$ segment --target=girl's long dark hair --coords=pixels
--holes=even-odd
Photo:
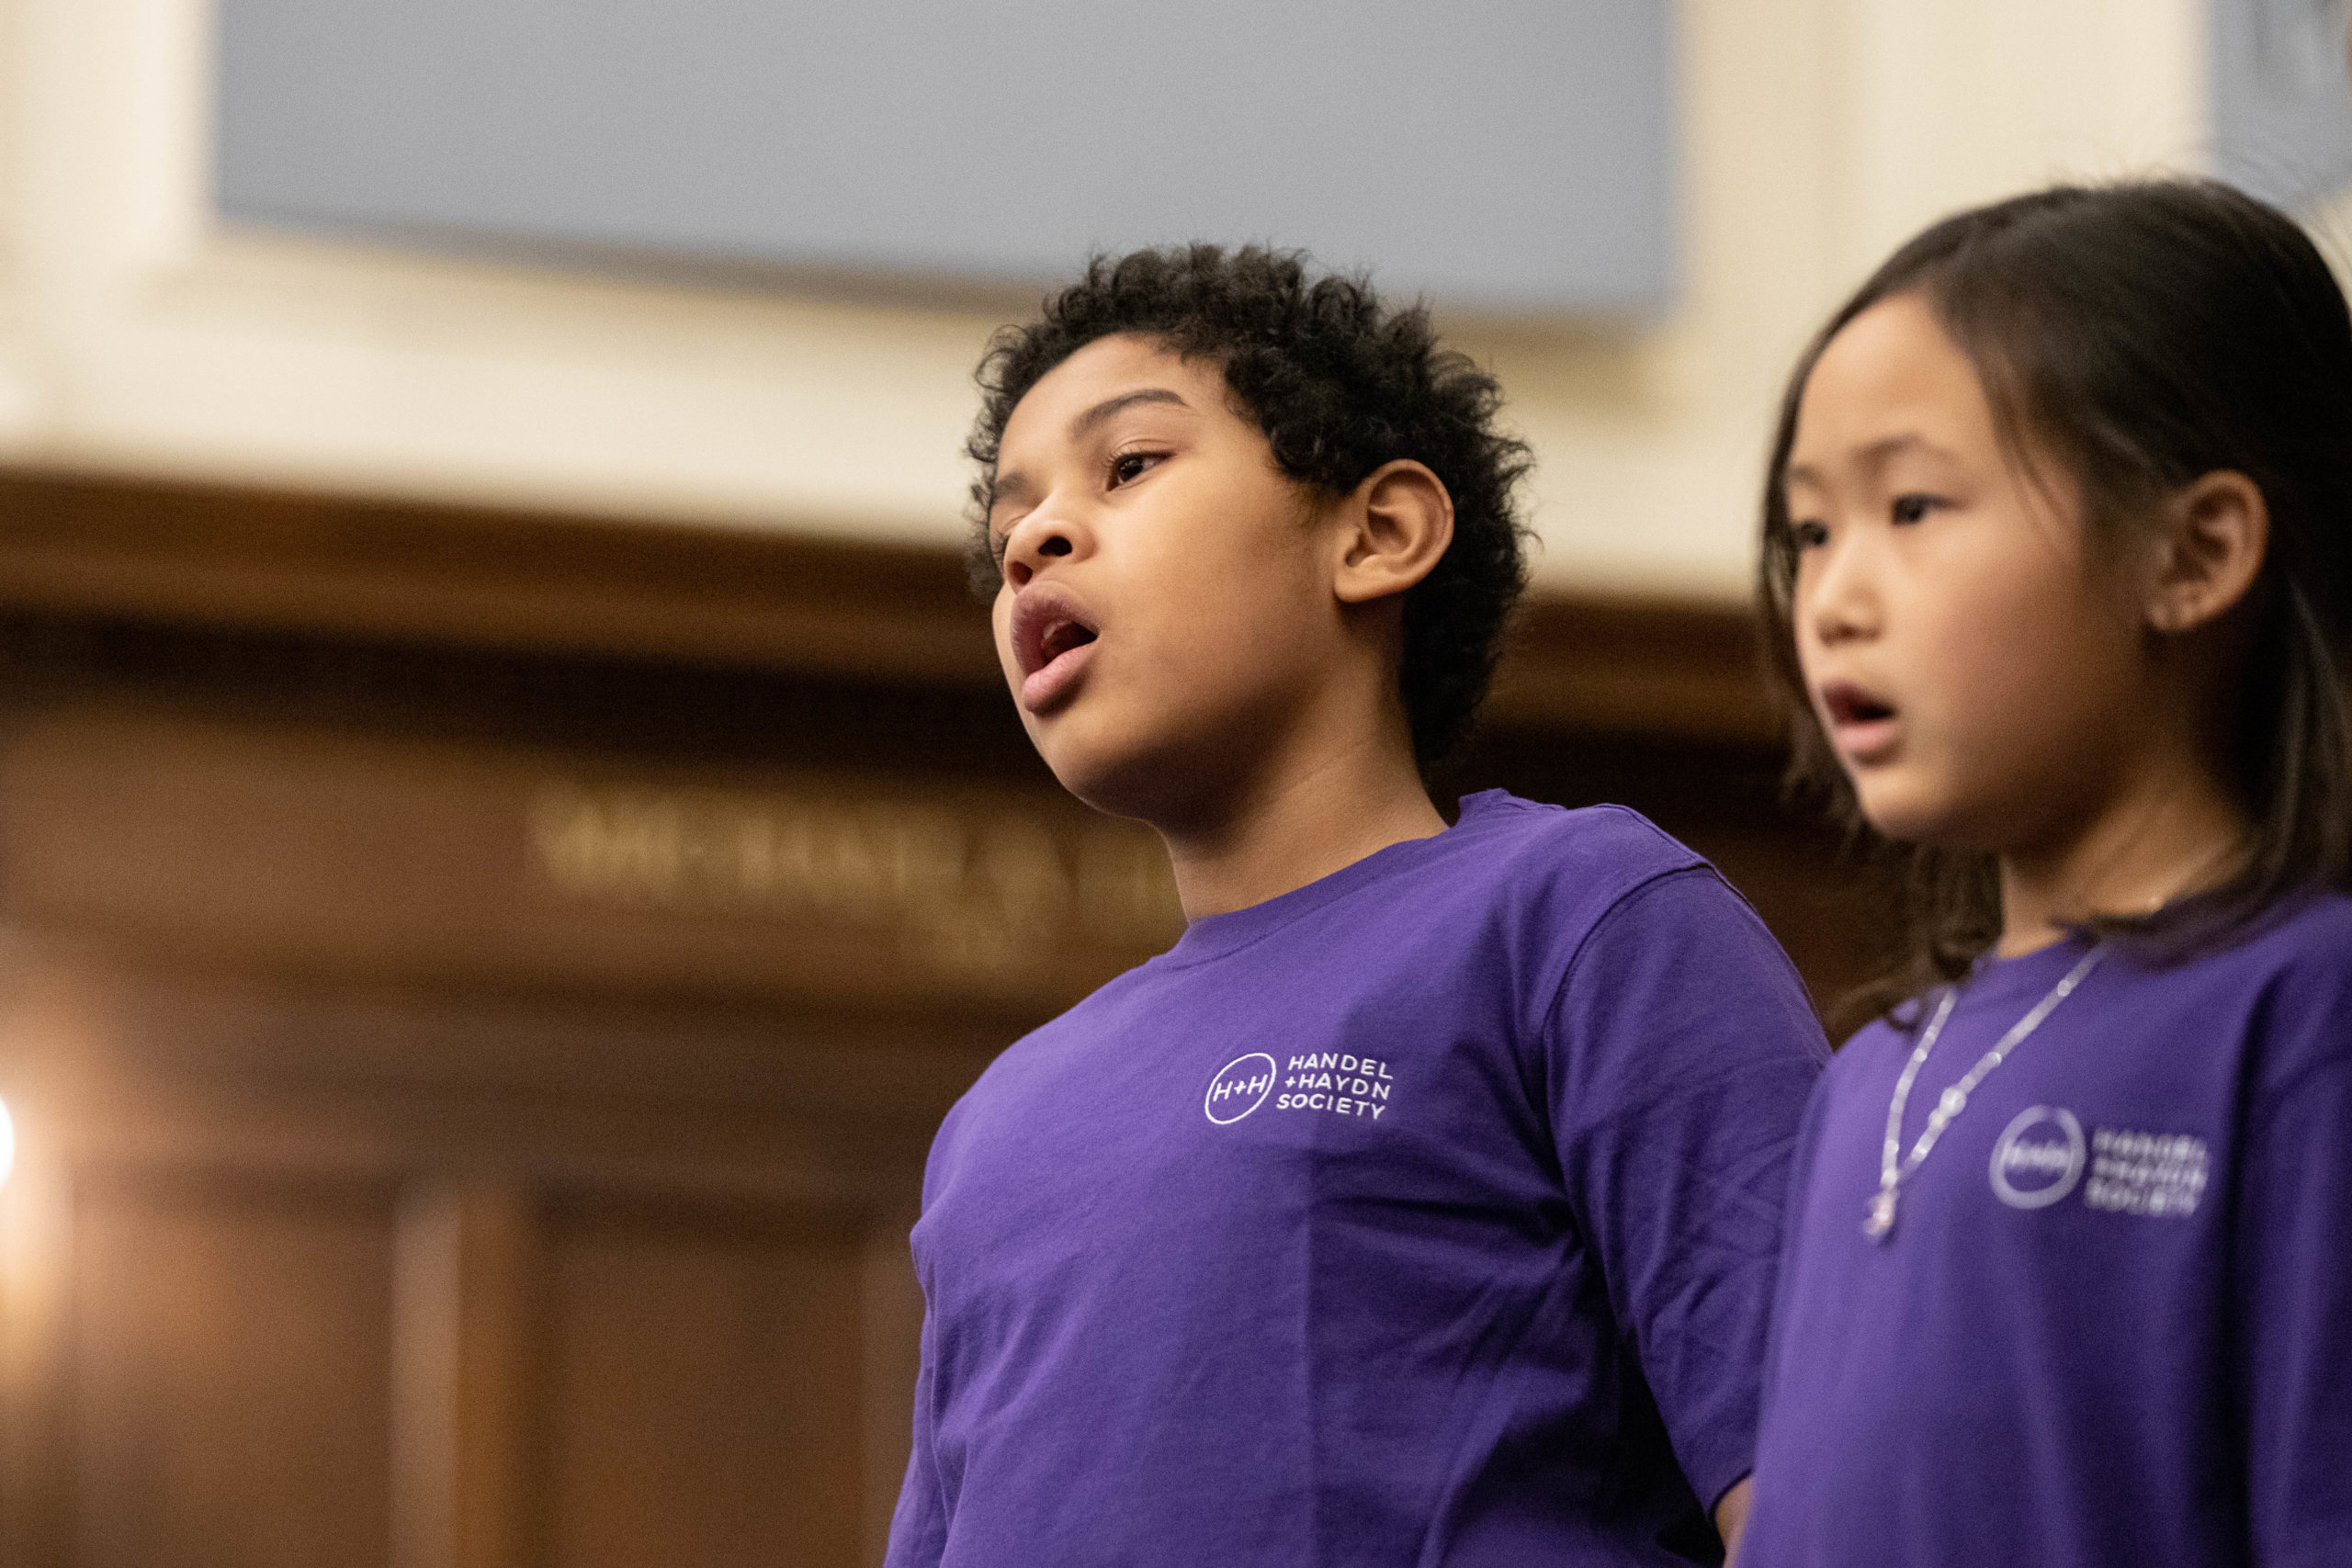
[[[2113,537],[2154,516],[2163,499],[2207,473],[2234,469],[2257,484],[2270,510],[2269,551],[2248,604],[2256,622],[2233,726],[2233,781],[2255,828],[2242,868],[2226,888],[2191,903],[2190,931],[2166,918],[2114,923],[2119,935],[2191,946],[2307,885],[2346,886],[2352,868],[2352,321],[2343,292],[2310,238],[2281,212],[2217,182],[2173,180],[2046,190],[1959,214],[1928,229],[1893,255],[1828,321],[1800,359],[1783,397],[1763,498],[1758,592],[1772,679],[1792,730],[1791,786],[1895,863],[1905,906],[1906,948],[1899,964],[1841,1009],[1858,1022],[1964,974],[2000,932],[1999,890],[1992,856],[1876,842],[1805,695],[1792,621],[1796,554],[1783,485],[1804,390],[1822,351],[1847,323],[1879,301],[1905,294],[1923,299],[1977,371],[2013,459],[2060,463],[2080,484],[2087,525]]]

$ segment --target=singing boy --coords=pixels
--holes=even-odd
[[[1030,325],[1001,333],[982,368],[975,515],[1001,661],[1028,734],[1077,796],[1162,833],[1189,924],[1181,942],[1010,1048],[950,1113],[933,1147],[913,1246],[927,1303],[913,1450],[888,1549],[891,1568],[1603,1563],[1715,1561],[1742,1517],[1791,1138],[1826,1051],[1799,981],[1752,911],[1701,859],[1623,807],[1565,811],[1492,792],[1469,798],[1450,828],[1422,780],[1472,719],[1523,574],[1512,494],[1526,452],[1496,429],[1496,383],[1434,343],[1427,319],[1282,254],[1196,247],[1098,262]]]

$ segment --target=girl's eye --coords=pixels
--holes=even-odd
[[[1909,525],[1918,523],[1939,503],[1936,498],[1928,495],[1914,493],[1898,496],[1894,500],[1891,509],[1892,521],[1898,525]]]
[[[1159,462],[1164,455],[1153,452],[1132,452],[1120,454],[1113,458],[1110,465],[1110,476],[1114,488],[1131,482]]]
[[[1826,525],[1816,521],[1804,521],[1792,524],[1790,529],[1792,540],[1799,550],[1816,548],[1827,544],[1828,531]]]

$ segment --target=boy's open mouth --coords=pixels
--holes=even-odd
[[[1013,654],[1021,674],[1020,698],[1023,706],[1037,712],[1050,704],[1075,679],[1100,635],[1091,615],[1066,590],[1055,584],[1041,584],[1023,591],[1015,602],[1011,630]]]
[[[1094,641],[1097,635],[1092,629],[1075,620],[1059,620],[1049,624],[1040,637],[1040,649],[1044,663],[1048,664],[1064,653]]]

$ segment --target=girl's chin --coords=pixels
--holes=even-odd
[[[1966,813],[1955,809],[1952,803],[1917,786],[1916,782],[1882,776],[1855,782],[1856,795],[1864,818],[1877,835],[1896,842],[1958,850],[1975,848],[1965,824]]]
[[[1960,810],[1940,808],[1913,800],[1877,802],[1863,796],[1860,808],[1865,820],[1876,835],[1896,843],[1966,854],[1998,853],[2013,836],[2001,830],[2002,825]]]

